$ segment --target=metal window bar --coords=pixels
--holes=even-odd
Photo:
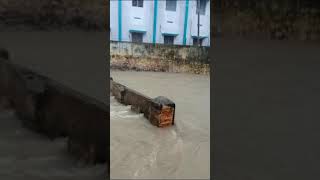
[[[143,34],[141,33],[132,32],[131,34],[132,42],[137,43],[142,43],[143,41]]]
[[[174,36],[164,36],[164,44],[170,44],[170,45],[174,44]]]

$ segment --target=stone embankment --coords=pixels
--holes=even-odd
[[[210,74],[210,70],[209,47],[182,46],[176,45],[173,46],[160,44],[153,45],[153,44],[140,43],[122,42],[110,42],[110,50],[111,60],[110,65],[112,69],[125,70],[145,71],[164,72],[194,73],[195,74]]]

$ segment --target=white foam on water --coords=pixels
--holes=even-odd
[[[1,111],[0,116],[1,123],[0,130],[0,179],[10,179],[14,180],[23,179],[30,179],[39,180],[56,178],[59,179],[78,179],[76,180],[85,179],[105,179],[107,166],[104,164],[93,166],[82,167],[77,164],[71,156],[67,153],[66,140],[67,139],[63,138],[51,141],[46,137],[31,131],[22,127],[20,120],[17,119],[13,111]]]

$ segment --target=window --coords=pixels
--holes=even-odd
[[[166,10],[169,11],[176,11],[177,1],[178,0],[166,0]]]
[[[198,38],[196,37],[194,38],[193,39],[193,45],[198,45]],[[200,46],[202,46],[203,38],[200,38],[199,41]]]
[[[205,15],[206,6],[208,1],[209,0],[197,0],[197,9],[196,13],[198,14],[199,11],[201,15]],[[198,3],[200,2],[200,7]]]
[[[132,6],[139,7],[143,7],[143,0],[132,0]]]
[[[142,43],[143,41],[143,33],[132,32],[131,34],[132,42],[138,43]]]
[[[164,44],[174,44],[174,36],[170,36],[166,35],[164,37]]]

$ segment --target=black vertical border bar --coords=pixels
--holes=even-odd
[[[107,118],[109,122],[107,123],[108,125],[108,133],[109,137],[106,139],[108,139],[107,158],[108,156],[107,167],[107,179],[110,179],[110,137],[110,95],[109,96],[110,88],[110,17],[110,0],[104,0],[104,27],[106,34],[105,38],[106,37],[104,45],[105,51],[105,59],[103,60],[107,61],[107,65],[106,69],[107,73],[106,81],[107,87],[106,92],[107,98],[107,102],[109,106],[109,114],[106,116],[109,118]]]
[[[217,44],[216,38],[218,35],[218,29],[219,24],[216,24],[219,22],[217,13],[219,10],[220,5],[221,7],[221,1],[223,0],[211,0],[210,3],[210,49],[209,53],[210,65],[210,179],[214,179],[215,175],[214,170],[214,164],[215,166],[214,159],[214,148],[216,145],[214,139],[214,122],[216,121],[215,114],[215,95],[216,97],[215,89],[216,83],[215,85],[216,67],[216,58],[214,55],[214,49],[216,48]],[[213,28],[215,27],[216,29]]]

